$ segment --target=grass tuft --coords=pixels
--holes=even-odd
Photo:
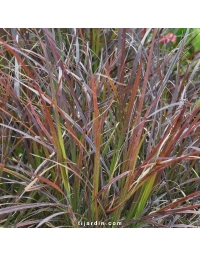
[[[200,171],[199,166],[200,154],[199,145],[200,141],[199,66],[200,65],[197,36],[195,29],[95,29],[5,29],[0,31],[0,227],[82,227],[86,227],[198,227],[200,214],[199,189]]]

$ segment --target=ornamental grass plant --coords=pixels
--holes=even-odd
[[[80,227],[96,227],[100,228],[185,227],[200,227],[200,190],[199,186],[200,178],[200,110],[199,97],[200,93],[199,52],[193,41],[197,42],[196,30],[188,29],[121,29],[0,29],[0,226],[13,228]]]

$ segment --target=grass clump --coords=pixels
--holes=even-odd
[[[191,30],[186,30],[180,35],[176,30],[162,29],[5,29],[0,31],[0,139],[1,143],[0,152],[1,161],[0,168],[0,226],[6,227],[116,227],[118,222],[118,227],[197,227],[199,223],[199,153],[199,143],[200,107],[198,103],[199,91],[198,81],[199,77],[199,53],[194,50],[191,54],[192,43]]]

